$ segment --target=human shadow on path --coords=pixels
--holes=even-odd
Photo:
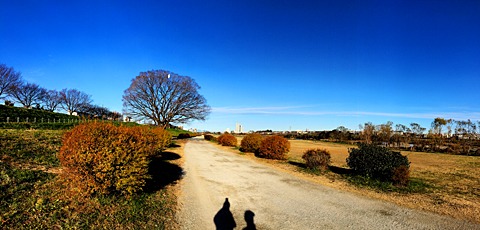
[[[256,230],[256,227],[254,223],[254,217],[255,215],[253,211],[247,210],[246,212],[245,210],[244,218],[246,222],[247,226],[242,230]]]
[[[222,208],[220,209],[214,217],[214,221],[217,230],[232,230],[236,227],[236,223],[234,219],[233,215],[230,210],[230,204],[228,198],[225,198],[225,201]]]

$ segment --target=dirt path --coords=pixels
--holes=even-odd
[[[237,229],[244,229],[247,225],[244,217],[245,213],[249,214],[254,213],[253,221],[257,229],[480,229],[480,225],[461,221],[446,217],[400,207],[392,204],[333,189],[306,181],[257,163],[251,160],[227,151],[222,150],[201,139],[193,139],[186,144],[184,149],[185,161],[184,165],[185,175],[182,184],[182,193],[180,197],[181,209],[178,216],[182,229],[215,229],[216,225],[227,224],[231,222],[229,215],[232,214]],[[224,204],[227,197],[231,206]]]

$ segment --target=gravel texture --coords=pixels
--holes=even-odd
[[[307,181],[258,163],[234,153],[220,149],[200,138],[195,138],[186,143],[184,151],[185,161],[184,165],[185,175],[182,182],[180,199],[181,207],[177,217],[182,229],[215,229],[220,217],[230,212],[233,216],[237,229],[253,229],[252,218],[256,229],[480,229],[480,225],[430,213],[405,208],[386,202],[365,197],[350,193],[337,190]],[[225,205],[226,197],[229,204]],[[250,223],[248,228],[246,218]],[[216,218],[217,224],[213,222]]]

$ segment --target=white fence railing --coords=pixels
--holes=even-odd
[[[77,123],[81,121],[81,119],[73,119],[53,118],[40,118],[32,117],[34,118],[26,117],[21,117],[23,118],[17,117],[2,117],[4,118],[0,118],[0,122],[13,123],[19,123],[23,122],[28,123]]]

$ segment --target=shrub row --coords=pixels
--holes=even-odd
[[[270,159],[286,159],[286,155],[290,149],[290,145],[289,141],[285,138],[281,136],[277,136],[277,135],[265,137],[259,134],[248,134],[242,139],[240,147],[240,151],[245,152],[250,152],[254,153],[258,157]]]
[[[358,148],[349,149],[349,156],[347,159],[348,166],[356,172],[361,175],[385,181],[390,181],[399,185],[406,185],[409,177],[409,162],[407,157],[400,154],[400,152],[396,152],[384,147],[371,144],[367,144],[361,143]]]
[[[141,191],[146,181],[149,177],[148,172],[148,167],[151,157],[155,156],[170,143],[171,137],[169,133],[161,128],[153,128],[142,126],[133,127],[117,126],[107,123],[85,123],[77,126],[64,134],[63,140],[63,144],[59,153],[59,159],[64,169],[63,177],[70,182],[70,186],[77,188],[89,194],[99,194],[120,193],[125,195],[129,195]]]
[[[407,157],[400,154],[400,152],[391,151],[390,149],[372,144],[360,144],[358,148],[349,149],[349,156],[347,159],[347,165],[358,174],[370,178],[378,179],[382,181],[390,181],[397,185],[407,185],[409,178],[409,162]],[[240,151],[245,152],[253,152],[256,156],[269,159],[278,159],[282,160],[286,159],[286,154],[290,149],[290,144],[288,140],[280,136],[272,136],[264,137],[259,134],[248,134],[241,140]],[[310,169],[323,171],[328,169],[330,163],[331,157],[330,153],[324,149],[310,149],[305,151],[302,157],[306,163],[306,167]],[[236,139],[232,134],[225,133],[218,138],[219,143],[226,146],[236,146]],[[206,134],[205,138],[210,140],[214,137]]]

